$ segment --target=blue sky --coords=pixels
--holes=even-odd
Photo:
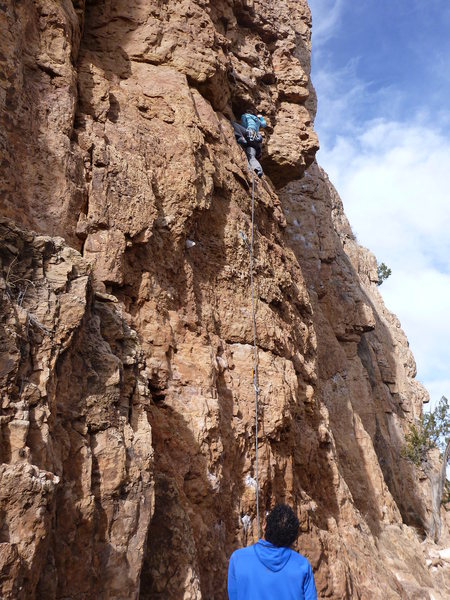
[[[397,314],[408,337],[418,365],[418,378],[427,386],[434,404],[443,394],[450,397],[450,1],[445,0],[310,0],[313,22],[312,78],[318,94],[318,111],[316,126],[321,146],[317,159],[329,174],[342,198],[347,215],[360,243],[375,252],[379,262],[385,262],[392,270],[392,275],[380,289],[388,308]]]
[[[450,89],[450,2],[446,0],[359,0],[355,3],[348,0],[310,0],[313,17],[313,71],[320,71],[324,68],[335,73],[350,74],[360,85],[358,102],[354,106],[354,118],[361,120],[382,116],[392,119],[404,119],[410,110],[422,118],[436,118],[449,131],[446,90]],[[345,90],[345,78],[334,82],[339,93]],[[390,102],[385,102],[387,94]]]

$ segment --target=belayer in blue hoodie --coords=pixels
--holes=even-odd
[[[291,508],[286,505],[280,504],[275,506],[267,518],[265,534],[265,538],[246,548],[236,550],[231,556],[228,573],[228,594],[229,600],[317,600],[313,573],[308,560],[290,548],[298,536],[299,522]]]

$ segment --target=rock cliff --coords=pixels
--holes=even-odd
[[[314,131],[315,95],[309,72],[311,19],[306,0],[23,0],[0,2],[0,294],[1,477],[0,530],[1,598],[8,599],[224,599],[229,553],[256,538],[253,345],[248,249],[243,237],[251,238],[251,178],[243,153],[235,143],[230,122],[247,109],[262,111],[268,120],[263,163],[267,177],[256,182],[255,241],[256,325],[259,350],[259,478],[262,513],[277,501],[290,502],[301,520],[298,548],[313,564],[319,598],[401,599],[447,598],[449,564],[422,537],[430,518],[429,488],[418,472],[400,456],[404,433],[428,397],[415,378],[415,364],[398,320],[387,311],[377,290],[376,259],[356,242],[336,192],[314,159],[318,144]]]

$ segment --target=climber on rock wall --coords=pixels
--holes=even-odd
[[[246,112],[241,117],[241,122],[242,126],[246,128],[250,141],[259,136],[261,142],[262,140],[259,131],[260,127],[265,128],[267,124],[263,116],[260,113],[256,116],[249,112]]]
[[[268,516],[266,523],[265,538],[246,548],[235,550],[230,559],[228,574],[228,596],[230,600],[317,600],[313,572],[307,559],[290,548],[298,536],[299,522],[291,508],[286,505],[280,504],[275,506]]]
[[[237,143],[243,148],[246,154],[249,165],[256,173],[258,177],[262,177],[263,171],[259,161],[262,154],[262,137],[259,132],[260,127],[265,128],[266,124],[264,117],[260,114],[256,116],[249,112],[245,112],[241,117],[241,124],[232,121],[233,127]]]

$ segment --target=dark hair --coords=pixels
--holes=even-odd
[[[268,516],[266,522],[265,539],[274,545],[280,547],[290,547],[294,542],[298,535],[299,525],[299,521],[292,509],[288,505],[282,504],[277,504],[272,510]]]

